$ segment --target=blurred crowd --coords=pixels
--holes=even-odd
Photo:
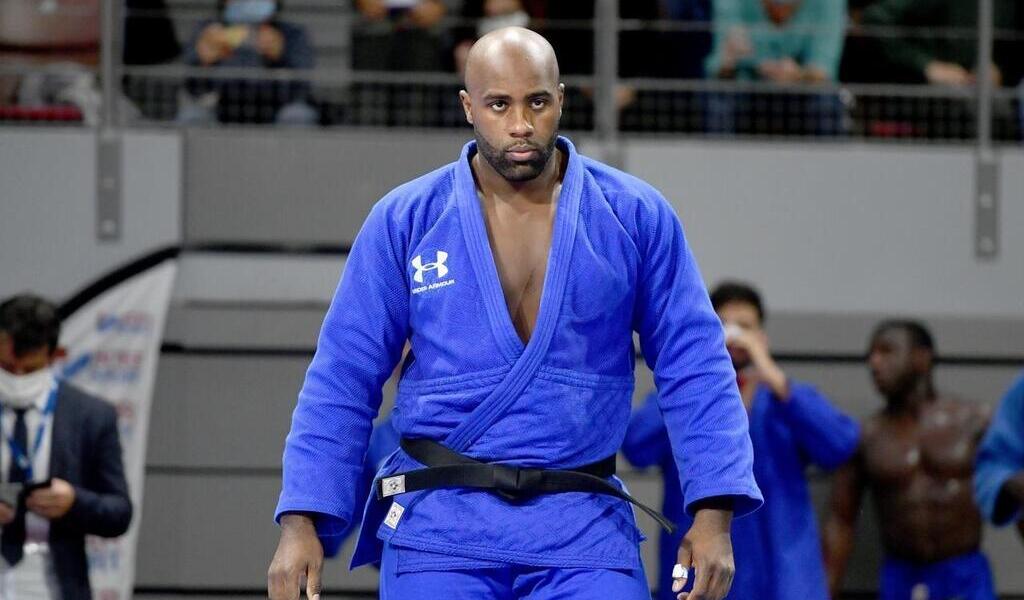
[[[824,0],[620,0],[619,76],[625,80],[615,93],[623,130],[706,132],[724,134],[903,136],[964,139],[973,135],[977,109],[971,95],[977,76],[978,0]],[[340,54],[335,44],[319,42],[309,26],[325,8],[313,4],[278,0],[212,0],[208,9],[192,9],[187,18],[168,0],[125,0],[123,61],[126,66],[176,64],[211,70],[212,77],[123,77],[124,109],[132,116],[194,124],[216,122],[422,126],[461,126],[456,77],[433,81],[387,74],[460,74],[469,46],[482,33],[508,25],[528,26],[544,34],[554,45],[564,75],[592,75],[594,68],[594,2],[555,2],[551,0],[354,0],[343,21],[348,42]],[[11,61],[95,65],[98,40],[98,0],[10,0],[0,4],[0,49]],[[1020,103],[1010,89],[1019,89],[1024,69],[1024,5],[1015,0],[995,0],[993,61],[986,70],[999,93],[994,107],[997,138],[1020,139]],[[69,106],[89,122],[100,100],[89,92],[95,68],[4,77],[0,85],[0,118],[18,118],[42,107]],[[936,92],[930,97],[847,93],[836,84],[931,84]],[[569,128],[592,128],[592,86],[570,85]],[[317,86],[293,71],[316,69],[324,73],[354,73],[351,84]],[[666,80],[730,82],[736,86],[663,86]]]

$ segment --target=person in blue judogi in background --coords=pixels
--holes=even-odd
[[[727,346],[737,372],[739,388],[750,419],[750,431],[754,452],[754,475],[766,501],[758,512],[735,522],[731,532],[737,573],[728,598],[739,600],[829,600],[819,533],[805,475],[808,465],[831,470],[848,460],[856,449],[860,432],[857,423],[834,407],[814,386],[791,380],[772,358],[763,326],[765,311],[758,291],[743,282],[723,282],[711,294],[712,303],[725,328]],[[681,533],[687,530],[689,518],[684,510],[685,500],[669,445],[669,437],[658,403],[657,392],[652,392],[633,414],[621,451],[635,467],[661,467],[665,484],[663,514],[681,525],[675,534],[661,533],[659,549],[658,599],[675,600],[671,574]]]
[[[978,452],[974,482],[975,494],[983,515],[997,526],[1003,526],[1015,521],[1024,540],[1024,375],[1021,375],[1007,392],[991,422]]]

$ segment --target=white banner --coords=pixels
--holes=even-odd
[[[60,343],[69,353],[62,372],[75,386],[112,403],[117,407],[126,478],[135,511],[131,527],[123,537],[112,539],[89,537],[87,541],[91,582],[95,600],[126,600],[132,597],[138,528],[141,520],[147,435],[154,383],[165,323],[178,265],[177,258],[168,258],[152,267],[115,284],[67,316],[63,323]]]

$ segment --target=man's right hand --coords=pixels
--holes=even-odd
[[[936,60],[928,63],[925,69],[925,75],[928,83],[936,85],[944,85],[957,87],[972,84],[972,77],[970,73],[960,65]]]
[[[1019,506],[1024,507],[1024,470],[1018,472],[1007,480],[1004,484],[1003,489]]]
[[[0,502],[0,526],[5,526],[12,522],[16,515],[16,510],[5,502]]]
[[[231,54],[232,48],[226,28],[219,23],[211,23],[204,28],[199,37],[196,44],[196,52],[201,63],[206,66],[219,62]]]
[[[281,538],[268,572],[268,592],[270,600],[299,600],[304,586],[308,600],[319,600],[323,559],[323,548],[317,536],[313,521],[309,516],[301,514],[287,514],[281,517]]]

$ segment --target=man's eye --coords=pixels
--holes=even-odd
[[[536,99],[532,101],[532,106],[536,109],[540,109],[547,105],[547,101],[543,99]]]
[[[495,110],[502,110],[506,107],[506,103],[502,101],[497,101],[491,104],[491,108]]]

